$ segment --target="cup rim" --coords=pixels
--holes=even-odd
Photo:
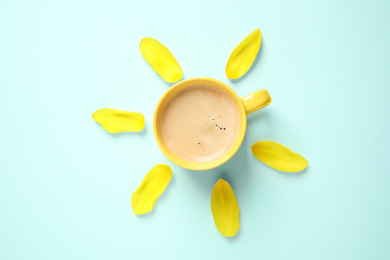
[[[160,149],[169,160],[181,167],[191,170],[198,170],[196,171],[212,169],[219,166],[228,161],[239,149],[244,139],[246,131],[247,124],[246,111],[242,101],[235,91],[226,84],[216,79],[205,77],[194,77],[179,82],[175,84],[166,91],[157,103],[154,113],[153,122],[153,130],[156,141]],[[167,148],[163,138],[161,132],[158,128],[158,124],[166,105],[173,96],[178,92],[193,85],[206,85],[218,88],[230,96],[236,105],[240,116],[240,125],[239,132],[235,141],[230,149],[223,155],[214,160],[207,162],[198,163],[187,161],[176,155]],[[166,104],[163,107],[162,104]]]

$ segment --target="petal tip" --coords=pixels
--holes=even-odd
[[[143,215],[152,211],[153,209],[154,208],[148,209],[138,209],[138,207],[132,203],[133,212],[134,214],[140,216],[138,215]]]
[[[217,181],[216,185],[217,184],[222,183],[226,183],[226,181],[221,178]]]

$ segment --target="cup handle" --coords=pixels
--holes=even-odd
[[[272,100],[271,97],[266,89],[262,89],[262,90],[257,91],[242,98],[241,99],[246,111],[247,116],[248,115],[270,104]]]

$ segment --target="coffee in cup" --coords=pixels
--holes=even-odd
[[[195,85],[183,89],[176,93],[168,102],[163,112],[161,119],[161,132],[165,143],[170,150],[177,156],[187,161],[195,163],[200,163],[212,161],[217,159],[226,153],[233,145],[236,140],[239,133],[240,123],[240,116],[236,105],[230,96],[217,88],[205,85]]]

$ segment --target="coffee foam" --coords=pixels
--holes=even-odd
[[[178,92],[168,103],[163,112],[161,123],[162,134],[164,141],[170,150],[175,154],[185,160],[196,163],[207,162],[217,159],[226,153],[233,145],[238,135],[240,124],[240,118],[238,110],[233,100],[227,94],[216,88],[203,85],[195,85]]]

